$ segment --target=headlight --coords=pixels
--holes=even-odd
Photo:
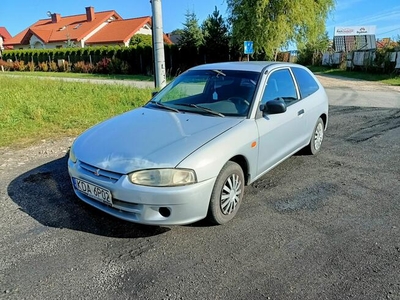
[[[73,145],[72,145],[69,151],[69,159],[74,163],[76,163],[77,159],[74,152],[74,148]]]
[[[135,184],[149,186],[165,187],[172,186],[179,186],[191,184],[196,183],[197,179],[194,170],[186,169],[150,169],[148,170],[143,170],[132,173],[128,175],[130,181]]]

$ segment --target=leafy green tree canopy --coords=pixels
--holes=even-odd
[[[131,39],[129,44],[132,46],[137,47],[144,47],[148,46],[152,47],[152,37],[151,35],[141,34],[135,34]]]
[[[232,26],[232,33],[235,43],[240,45],[243,41],[248,40],[253,41],[255,52],[264,53],[271,58],[277,50],[288,45],[290,43],[296,43],[298,48],[304,47],[306,43],[314,41],[325,32],[325,21],[335,4],[335,0],[304,0],[300,1],[286,0],[227,0],[228,9]]]
[[[214,12],[203,22],[202,27],[204,39],[204,46],[206,47],[207,57],[207,61],[210,62],[224,61],[229,59],[229,41],[230,39],[228,34],[229,32],[228,26],[218,10],[215,6]]]
[[[188,11],[185,15],[186,19],[185,23],[183,23],[184,27],[182,30],[180,38],[178,42],[178,46],[189,47],[194,47],[198,49],[203,43],[203,41],[204,41],[202,32],[198,23],[198,20],[195,13],[193,12]]]

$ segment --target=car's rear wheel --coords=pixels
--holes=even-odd
[[[215,224],[223,224],[231,220],[236,214],[240,206],[243,197],[244,189],[244,176],[242,168],[237,163],[229,161],[224,166],[220,172],[216,180],[212,193],[209,206],[208,215],[207,217],[209,221]]]
[[[307,153],[313,155],[317,154],[320,151],[324,137],[324,124],[323,119],[319,118],[314,128],[310,143],[309,144],[306,148]]]

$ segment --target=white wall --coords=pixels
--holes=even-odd
[[[144,25],[140,30],[135,33],[138,34],[152,35],[152,31],[150,27],[148,25]]]

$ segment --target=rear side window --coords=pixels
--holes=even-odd
[[[305,98],[314,93],[319,89],[319,87],[317,83],[313,77],[304,69],[300,68],[292,67],[292,70],[294,74],[300,90],[301,98]]]

